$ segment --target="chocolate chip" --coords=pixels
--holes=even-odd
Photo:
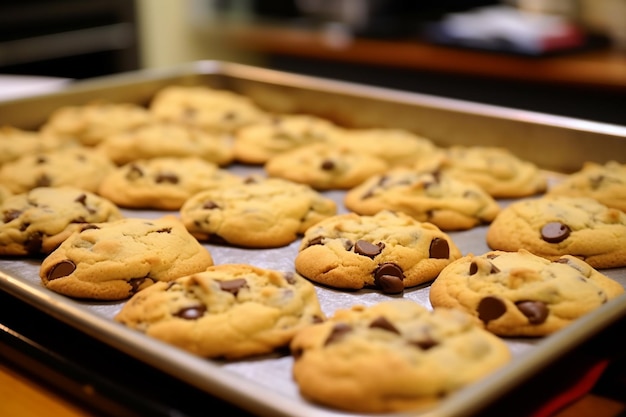
[[[131,287],[131,294],[133,294],[139,291],[139,289],[144,282],[145,282],[147,278],[146,277],[142,277],[140,278],[135,278],[131,279],[128,281]]]
[[[335,163],[331,160],[326,159],[326,160],[323,161],[321,165],[321,169],[324,170],[329,171],[334,169],[335,167]]]
[[[571,231],[569,227],[563,223],[557,222],[550,222],[543,226],[541,230],[541,235],[544,241],[551,243],[558,243],[564,240],[569,236]]]
[[[126,175],[126,179],[130,180],[130,181],[143,177],[143,172],[139,166],[135,164],[131,164],[129,167],[129,171]]]
[[[3,212],[3,221],[4,223],[8,223],[13,220],[17,218],[21,215],[22,211],[18,210],[11,209]]]
[[[547,307],[545,303],[540,301],[532,301],[522,301],[515,303],[516,307],[526,316],[531,324],[539,324],[543,323],[547,319],[549,312]]]
[[[238,279],[223,281],[219,281],[220,290],[232,293],[232,294],[237,295],[238,291],[242,288],[247,286],[246,280],[242,278]]]
[[[381,241],[377,244],[373,244],[364,240],[358,240],[354,246],[354,252],[360,255],[366,256],[372,258],[380,254],[385,245]]]
[[[84,206],[86,206],[86,200],[87,198],[86,194],[83,193],[77,197],[74,201],[79,203],[83,205]]]
[[[51,281],[52,280],[64,277],[70,275],[77,268],[74,262],[70,260],[63,260],[52,267],[49,271],[47,275],[47,279]]]
[[[487,296],[481,300],[479,304],[477,309],[479,317],[482,321],[486,323],[490,321],[498,318],[503,315],[506,311],[506,306],[504,302],[500,299],[496,297],[492,296]]]
[[[382,292],[389,294],[396,294],[404,292],[404,282],[403,284],[404,275],[402,270],[398,265],[391,263],[386,263],[379,266],[374,272],[374,277],[375,285],[382,290]]]
[[[211,210],[213,209],[217,209],[220,207],[213,201],[210,200],[205,202],[204,203],[202,207],[203,209],[207,209]]]
[[[324,244],[322,243],[324,238],[323,236],[318,236],[312,239],[308,242],[308,246],[320,245]]]
[[[199,318],[204,315],[207,310],[206,306],[202,305],[184,308],[175,313],[174,312],[174,316],[182,318],[188,320],[194,320]]]
[[[449,258],[449,245],[447,240],[439,238],[434,238],[431,242],[429,250],[429,257],[436,259],[445,259]]]
[[[591,188],[591,189],[596,190],[598,189],[604,180],[606,178],[602,175],[598,175],[600,176],[591,177],[589,180]]]
[[[35,182],[35,183],[37,187],[47,187],[51,185],[52,183],[52,181],[50,177],[45,174],[43,174],[37,178]]]
[[[296,282],[296,277],[294,273],[292,272],[284,272],[284,276],[286,281],[291,285],[295,285],[297,281]]]
[[[44,156],[38,156],[36,159],[36,164],[43,164],[47,162],[47,158]]]
[[[429,336],[425,336],[423,339],[417,340],[412,340],[411,339],[410,344],[415,346],[418,347],[423,350],[427,350],[438,345],[439,343],[435,340]]]
[[[25,241],[24,246],[26,250],[29,254],[37,254],[41,252],[43,235],[41,232],[35,232],[28,235],[27,239]]]
[[[338,341],[343,338],[344,335],[352,331],[352,326],[346,323],[336,323],[332,329],[330,334],[327,338],[324,344],[325,346]]]
[[[162,172],[157,175],[155,179],[156,183],[167,183],[176,184],[180,181],[179,180],[178,176],[172,173],[170,173]]]
[[[387,319],[383,316],[380,316],[371,322],[369,327],[372,328],[377,328],[385,330],[393,333],[400,334],[400,333],[396,327]]]
[[[171,227],[166,227],[156,230],[156,233],[171,233],[172,229]]]
[[[472,261],[470,265],[469,272],[470,275],[473,275],[477,273],[479,269],[478,263],[476,261]],[[499,268],[496,267],[493,263],[489,263],[490,267],[490,269],[489,273],[496,273],[500,272]]]

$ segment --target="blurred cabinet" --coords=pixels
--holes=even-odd
[[[0,73],[30,75],[41,75],[80,79],[136,69],[139,64],[139,56],[136,21],[135,2],[126,0],[20,0],[0,2]]]

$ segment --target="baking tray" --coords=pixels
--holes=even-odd
[[[37,129],[52,111],[60,106],[102,100],[148,104],[155,92],[168,85],[204,85],[232,90],[249,96],[265,109],[278,112],[304,112],[326,117],[347,127],[395,127],[409,129],[430,138],[441,147],[456,144],[506,146],[519,155],[534,162],[554,175],[550,179],[558,182],[558,174],[578,170],[584,161],[602,162],[626,158],[626,127],[611,125],[354,84],[217,61],[200,61],[172,68],[139,71],[77,82],[60,92],[0,102],[0,123],[28,129]],[[204,391],[260,416],[302,416],[323,417],[355,415],[314,405],[301,398],[291,378],[292,357],[272,355],[232,362],[202,359],[116,323],[111,319],[120,309],[124,302],[92,302],[76,300],[51,292],[43,287],[38,276],[40,262],[32,259],[0,259],[0,289],[24,301],[57,319],[119,350]],[[506,338],[514,357],[511,363],[483,379],[449,396],[433,408],[409,412],[384,414],[390,416],[470,416],[540,371],[549,364],[626,315],[626,294],[609,302],[553,335],[542,338]],[[299,244],[298,240],[287,246],[273,249],[251,250],[207,244],[217,264],[245,262],[267,268],[292,271]],[[315,286],[324,312],[330,316],[337,309],[356,304],[369,305],[394,297],[370,290],[350,292]],[[485,242],[486,225],[466,231],[448,233],[464,254],[471,253],[479,254],[489,250]],[[430,308],[427,284],[404,291],[404,296]],[[127,217],[155,218],[168,213],[163,211],[122,210]],[[626,286],[626,267],[601,271]],[[239,175],[262,172],[262,168],[235,165],[230,168]],[[344,192],[331,191],[323,193],[338,202],[339,212],[345,212],[342,202]],[[511,201],[501,200],[503,206]]]

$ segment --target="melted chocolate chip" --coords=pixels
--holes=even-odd
[[[156,230],[156,233],[171,233],[172,229],[171,227],[166,227]]]
[[[411,339],[410,344],[415,346],[418,347],[423,350],[427,350],[438,345],[439,344],[437,341],[433,339],[429,336],[425,336],[423,339],[417,340],[412,340]]]
[[[288,272],[284,272],[284,276],[286,281],[291,285],[297,284],[296,283],[296,277],[294,273],[289,271]]]
[[[222,291],[230,292],[236,296],[240,289],[247,286],[246,280],[242,278],[238,279],[223,281],[218,282]]]
[[[24,244],[26,251],[30,254],[37,254],[41,252],[43,241],[42,243],[43,238],[43,234],[40,232],[34,232],[28,236]]]
[[[79,195],[74,201],[79,203],[83,205],[84,206],[86,206],[86,201],[87,197],[86,194],[82,193],[84,194]]]
[[[445,259],[449,258],[449,245],[447,240],[440,238],[434,238],[431,242],[429,250],[429,257],[436,259]]]
[[[188,320],[195,320],[203,316],[207,310],[206,306],[202,305],[198,305],[196,306],[184,308],[173,314],[176,316]]]
[[[492,320],[496,319],[505,314],[506,310],[506,306],[504,302],[500,299],[496,297],[492,296],[487,296],[481,300],[479,304],[477,309],[479,317],[482,321],[486,323]]]
[[[562,223],[558,222],[550,222],[543,226],[541,230],[541,235],[544,241],[551,243],[558,243],[566,239],[570,235],[571,229],[566,225]]]
[[[47,279],[51,281],[52,280],[64,277],[70,275],[77,268],[74,262],[70,260],[63,260],[52,267],[49,271],[47,275]]]
[[[308,246],[320,245],[324,244],[322,242],[324,238],[323,236],[317,236],[309,241]]]
[[[352,331],[352,326],[346,323],[336,323],[333,328],[331,332],[327,338],[324,344],[325,346],[338,341],[346,334]]]
[[[8,223],[13,220],[17,218],[21,215],[22,211],[18,210],[11,209],[3,212],[3,221],[4,223]]]
[[[178,176],[172,173],[162,172],[157,175],[155,179],[156,183],[167,183],[176,184],[180,181],[179,180]]]
[[[140,278],[135,278],[131,279],[128,281],[131,287],[131,294],[133,294],[139,291],[139,289],[144,282],[145,282],[147,278],[146,277],[142,277]]]
[[[378,266],[374,272],[374,284],[386,294],[401,294],[404,290],[404,273],[400,267],[393,263],[385,263]]]
[[[548,316],[549,311],[545,303],[540,301],[533,301],[529,300],[527,301],[520,301],[515,304],[518,309],[526,316],[531,324],[539,324],[544,323]]]
[[[400,333],[396,327],[387,319],[383,316],[380,316],[371,322],[369,327],[372,328],[377,328],[385,330],[393,333],[400,334]]]
[[[328,160],[324,160],[321,165],[321,169],[327,171],[333,170],[335,167],[335,163],[331,160],[330,160],[326,159]]]
[[[144,176],[143,172],[139,166],[135,164],[131,164],[129,167],[129,171],[126,175],[126,179],[131,180],[131,181],[140,178]]]
[[[48,176],[45,174],[43,174],[37,178],[35,182],[36,186],[39,187],[49,187],[52,183],[52,179]]]
[[[362,240],[358,240],[354,246],[354,252],[360,255],[366,256],[372,258],[380,254],[385,245],[381,241],[377,244],[373,244],[369,242]]]
[[[391,263],[386,263],[379,266],[374,272],[374,277],[375,285],[385,293],[390,294],[396,294],[404,292],[404,282],[403,284],[404,275],[402,270],[398,265]]]
[[[213,209],[217,209],[220,207],[213,201],[210,200],[205,202],[204,203],[202,207],[204,209],[209,209],[209,210]]]

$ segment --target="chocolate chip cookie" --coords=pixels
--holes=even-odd
[[[554,261],[566,253],[580,258],[595,268],[608,268],[626,266],[626,213],[614,208],[610,208],[591,198],[573,197],[546,196],[541,198],[523,200],[512,203],[501,211],[488,228],[486,239],[490,248],[507,251],[516,251],[523,248],[535,254]]]
[[[462,311],[442,308],[430,310],[410,300],[399,299],[376,304],[370,307],[358,306],[338,311],[325,322],[307,327],[295,336],[290,345],[294,357],[293,376],[303,397],[316,403],[348,412],[377,413],[425,409],[434,406],[447,396],[501,368],[511,360],[511,354],[506,344],[498,337],[484,330],[474,318]]]
[[[68,236],[93,224],[117,220],[123,217],[117,206],[110,201],[93,193],[72,187],[43,187],[33,189],[25,193],[14,195],[5,199],[0,205],[0,213],[2,217],[0,225],[0,255],[34,255],[47,254],[58,247]]]
[[[99,300],[123,300],[159,281],[171,281],[182,276],[202,271],[214,264],[210,252],[188,233],[183,224],[175,216],[169,215],[158,219],[125,218],[107,223],[97,223],[72,234],[44,259],[41,265],[39,275],[44,286],[52,291],[72,297]]]
[[[581,170],[568,175],[561,181],[552,186],[548,191],[548,195],[558,195],[574,197],[590,197],[595,199],[607,206],[621,210],[626,212],[626,164],[621,164],[615,161],[609,161],[603,164],[591,162],[586,162],[581,169]]]
[[[45,187],[72,186],[91,192],[96,192],[103,178],[115,168],[115,164],[105,155],[92,148],[76,146],[29,154],[0,166],[0,184],[4,185],[14,194],[24,193],[34,188]]]
[[[179,278],[170,282],[160,282],[132,297],[115,317],[116,321],[134,329],[203,357],[214,358],[239,359],[252,356],[267,354],[286,348],[296,332],[303,327],[325,319],[312,284],[292,272],[283,272],[241,264],[224,264],[211,267],[205,271]]]
[[[390,167],[399,166],[411,166],[418,160],[425,158],[429,158],[438,149],[432,141],[407,130],[388,128],[363,128],[359,129],[343,129],[338,136],[338,141],[343,145],[360,152],[364,152],[385,160]]]
[[[382,158],[337,144],[321,143],[306,144],[295,149],[281,153],[270,158],[263,167],[269,176],[287,179],[295,182],[309,185],[318,190],[330,190],[334,189],[343,190],[355,187],[373,175],[380,174],[388,170],[388,165]]]
[[[98,148],[114,162],[119,165],[125,164],[140,159],[147,159],[161,157],[197,157],[224,167],[233,161],[234,155],[231,136],[227,134],[211,132],[193,126],[170,122],[157,122],[111,135],[98,144]]]
[[[159,120],[195,126],[205,131],[230,133],[243,126],[259,121],[265,117],[265,112],[261,109],[247,96],[228,90],[213,88],[206,86],[191,86],[173,85],[161,89],[153,98],[149,107],[150,112]]]
[[[516,252],[493,251],[477,256],[471,254],[455,261],[445,268],[431,285],[429,296],[433,308],[446,307],[463,309],[481,320],[489,331],[501,336],[544,336],[554,333],[624,292],[621,284],[602,274],[583,261],[570,255],[564,255],[553,262],[522,249]]]
[[[454,260],[461,257],[461,253],[450,237],[431,223],[422,223],[407,215],[400,212],[396,213],[384,210],[372,216],[361,216],[355,213],[342,214],[321,221],[307,230],[303,238],[295,263],[296,271],[308,279],[334,288],[347,289],[375,288],[385,293],[394,294],[402,293],[407,288],[431,281],[437,276],[442,269]]]
[[[529,161],[519,158],[506,148],[498,147],[474,146],[454,146],[439,149],[437,155],[427,159],[420,158],[413,168],[420,170],[422,169],[443,171],[456,178],[476,183],[494,198],[515,198],[531,196],[545,192],[548,184],[546,175],[534,164]]]
[[[132,161],[117,168],[103,179],[98,190],[99,194],[109,199],[121,207],[132,208],[148,208],[158,210],[179,210],[185,201],[195,194],[201,191],[240,182],[242,178],[212,163],[197,157],[162,157]]]
[[[116,133],[150,123],[153,118],[146,108],[133,103],[117,103],[100,101],[79,105],[65,106],[55,109],[41,128],[41,132],[58,136],[72,138],[78,141],[85,146],[95,146],[105,138]]]
[[[271,158],[284,152],[295,149],[306,144],[317,143],[328,143],[333,141],[336,137],[340,128],[331,122],[323,118],[305,114],[278,114],[258,122],[242,128],[236,132],[234,146],[236,160],[245,164],[258,165],[264,164]]]
[[[187,228],[198,240],[251,248],[268,248],[284,246],[294,241],[310,227],[321,220],[336,214],[337,208],[335,202],[306,185],[278,178],[267,178],[260,176],[252,176],[237,184],[200,192],[188,199],[180,209],[180,217]]]
[[[45,152],[51,150],[62,148],[76,143],[69,139],[61,138],[57,136],[36,131],[26,130],[5,125],[0,127],[0,165],[18,159],[23,156],[35,153]]]
[[[473,183],[459,180],[441,172],[420,172],[406,168],[396,168],[383,174],[373,176],[361,184],[347,191],[344,200],[345,207],[361,215],[372,215],[382,210],[402,211],[422,222],[431,222],[443,230],[467,230],[481,224],[490,223],[500,210],[499,204],[479,186]]]

